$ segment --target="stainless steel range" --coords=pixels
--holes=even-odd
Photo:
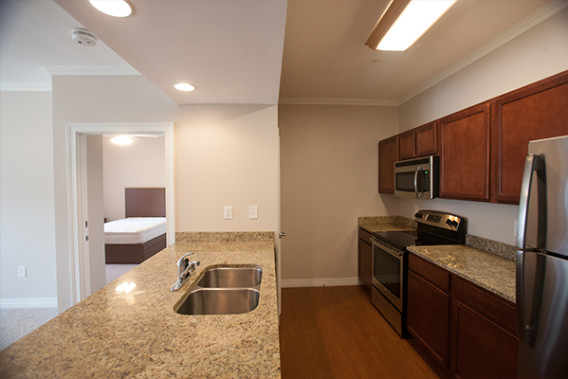
[[[406,337],[406,284],[407,256],[406,247],[412,245],[464,244],[467,225],[467,219],[459,216],[441,212],[428,210],[420,210],[414,215],[417,226],[417,231],[387,231],[374,233],[372,240],[373,245],[372,264],[373,268],[372,285],[372,302],[379,311],[400,336]]]

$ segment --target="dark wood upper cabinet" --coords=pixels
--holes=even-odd
[[[440,172],[440,197],[443,198],[482,201],[490,201],[490,103],[484,103],[463,110],[441,119],[439,128],[440,136],[440,153],[441,157]]]
[[[378,181],[379,181],[378,185],[379,193],[387,193],[394,194],[394,164],[398,159],[398,136],[396,136],[380,141],[379,144]]]
[[[492,159],[493,201],[504,203],[518,203],[525,158],[529,141],[563,135],[568,135],[568,71],[514,91],[494,99],[492,143]]]
[[[421,126],[415,129],[416,141],[416,157],[434,155],[438,154],[438,123],[439,122],[435,121]]]
[[[398,145],[399,151],[399,159],[402,160],[425,156],[434,155],[438,154],[438,143],[437,120],[400,134],[398,135],[399,139]]]
[[[399,151],[399,159],[401,160],[410,159],[416,157],[416,130],[412,129],[399,135],[398,145]]]

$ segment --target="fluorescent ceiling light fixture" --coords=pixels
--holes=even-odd
[[[197,88],[193,85],[188,83],[178,83],[173,86],[177,89],[177,90],[185,92],[191,92],[195,90]]]
[[[405,51],[429,29],[457,0],[393,0],[387,9],[383,14],[368,39],[365,45],[378,50]]]
[[[129,145],[133,143],[133,138],[127,135],[119,135],[114,137],[111,140],[112,143],[121,146],[125,146]]]
[[[114,17],[127,17],[131,15],[133,10],[131,6],[127,1],[123,0],[89,0],[90,4],[94,7],[101,12]]]

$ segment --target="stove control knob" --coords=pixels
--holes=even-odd
[[[446,224],[447,224],[454,229],[458,229],[457,228],[459,224],[457,221],[448,219],[446,222]]]

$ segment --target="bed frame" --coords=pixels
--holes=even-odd
[[[125,188],[125,213],[126,217],[166,217],[165,204],[165,188]],[[166,233],[144,243],[134,244],[105,244],[105,263],[140,263],[166,247]]]

